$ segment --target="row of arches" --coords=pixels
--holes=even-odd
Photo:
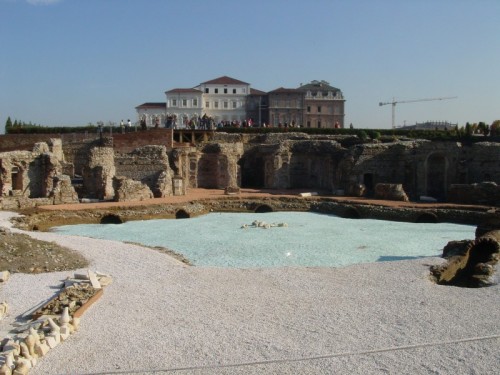
[[[358,209],[352,206],[344,206],[338,214],[341,218],[351,219],[361,219],[362,216]],[[416,223],[438,223],[439,220],[436,214],[431,212],[421,212],[416,214],[414,221]],[[111,214],[103,215],[100,221],[101,224],[121,224],[125,222],[123,218],[116,214]],[[265,204],[260,204],[255,207],[253,211],[256,213],[265,213],[274,212],[275,210],[271,205]],[[191,218],[191,214],[184,209],[180,209],[175,212],[175,219],[182,219]]]
[[[327,180],[340,178],[341,174],[337,173],[338,164],[330,163],[331,170],[326,170],[327,165],[319,159],[307,159],[311,162],[307,169],[295,168],[293,174],[291,170],[285,171],[283,166],[290,167],[289,163],[284,163],[280,170],[268,170],[269,166],[265,155],[257,153],[251,153],[244,156],[239,162],[241,174],[241,188],[273,188],[273,179],[267,177],[285,173],[289,175],[287,188],[329,188],[325,185],[342,186],[341,181]],[[418,171],[419,167],[418,162],[408,165],[404,171],[394,171],[393,178],[402,175],[405,191],[411,192],[413,196],[426,195],[441,201],[446,199],[449,180],[449,161],[444,153],[431,153],[423,164],[423,175]],[[377,172],[368,171],[362,175],[362,182],[366,188],[367,194],[373,193],[376,183],[385,181],[378,181]],[[390,181],[394,184],[399,181]]]

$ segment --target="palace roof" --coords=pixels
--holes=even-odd
[[[166,94],[177,93],[201,93],[201,91],[197,89],[193,88],[176,88],[168,91],[166,91]]]
[[[259,90],[251,88],[250,89],[250,94],[253,95],[266,95],[266,92]]]
[[[269,92],[269,94],[273,94],[274,93],[278,94],[285,93],[299,93],[301,92],[296,89],[292,88],[288,88],[280,87],[276,89]]]
[[[327,82],[323,80],[321,81],[320,81],[315,80],[307,84],[303,85],[301,85],[298,89],[300,90],[317,92],[316,91],[326,92],[330,91],[335,92],[340,91],[339,89],[332,86]]]
[[[146,102],[136,107],[136,109],[143,108],[164,108],[166,107],[166,103],[164,102]]]
[[[226,76],[223,76],[218,78],[201,83],[202,84],[226,84],[224,85],[231,84],[239,84],[248,85],[248,83]]]

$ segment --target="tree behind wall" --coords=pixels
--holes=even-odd
[[[490,126],[490,134],[493,136],[499,136],[500,134],[500,120],[495,120]]]

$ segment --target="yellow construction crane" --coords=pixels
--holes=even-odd
[[[393,101],[389,102],[379,102],[379,106],[381,106],[391,104],[392,106],[392,127],[394,130],[395,126],[395,110],[396,104],[401,103],[409,103],[426,101],[445,100],[458,98],[456,96],[454,97],[442,97],[436,98],[416,99],[412,100],[396,101],[393,97]]]

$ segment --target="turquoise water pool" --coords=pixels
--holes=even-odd
[[[248,268],[253,267],[310,266],[339,267],[357,263],[400,260],[429,256],[440,256],[445,245],[452,240],[474,239],[475,226],[444,223],[433,224],[396,222],[366,219],[344,219],[336,216],[305,212],[272,212],[259,214],[253,213],[212,213],[194,218],[179,220],[162,220],[132,221],[121,224],[88,224],[56,227],[54,231],[65,234],[140,243],[149,246],[162,246],[184,255],[196,266],[206,266]],[[268,229],[250,226],[255,220],[272,224],[283,224],[286,226],[272,226]]]

